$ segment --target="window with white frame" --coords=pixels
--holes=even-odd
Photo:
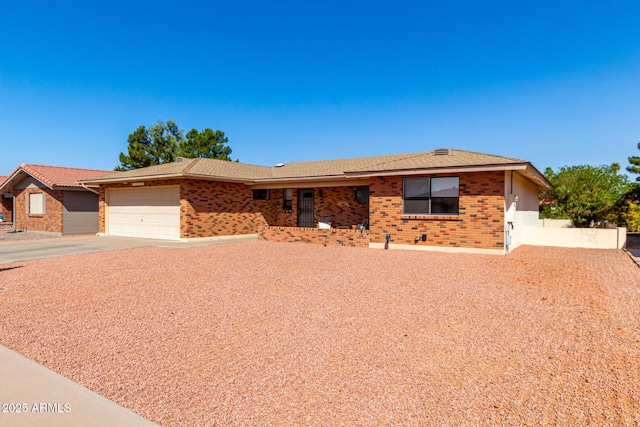
[[[45,193],[29,193],[27,196],[27,213],[35,215],[41,215],[45,214]]]
[[[403,214],[452,214],[457,215],[459,208],[459,177],[437,177],[431,178],[426,177],[422,178],[405,178],[403,181]]]

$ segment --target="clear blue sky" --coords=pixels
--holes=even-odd
[[[141,125],[150,126],[158,120],[174,119],[183,130],[210,128],[224,130],[235,157],[246,163],[261,164],[423,151],[445,146],[530,160],[541,171],[548,166],[619,163],[625,168],[629,155],[639,155],[636,145],[640,139],[640,2],[636,1],[319,1],[126,1],[4,0],[0,22],[0,175],[10,173],[20,162],[107,169],[117,167],[119,152],[126,151],[128,135]]]

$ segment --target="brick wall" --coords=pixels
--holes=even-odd
[[[12,221],[12,217],[13,199],[11,198],[4,198],[1,194],[0,197],[0,213],[2,214],[4,222],[8,222]]]
[[[259,230],[259,239],[262,240],[280,242],[298,242],[322,244],[326,246],[368,247],[369,243],[369,231],[362,232],[349,229],[329,229],[307,228],[290,227],[264,226]]]
[[[32,231],[40,231],[62,233],[63,225],[63,207],[62,203],[63,199],[63,191],[59,190],[51,190],[47,188],[27,188],[26,190],[16,190],[16,229],[20,229]],[[41,215],[26,214],[26,197],[32,193],[45,193],[45,214]]]
[[[266,218],[276,213],[272,208],[273,200],[253,200],[252,190],[244,184],[198,180],[181,181],[181,238],[190,238],[247,234],[255,234],[266,221],[262,211],[266,212]]]
[[[253,200],[251,188],[243,184],[196,180],[172,180],[156,181],[146,185],[181,185],[181,237],[187,238],[260,233],[262,239],[281,241],[314,241],[326,244],[365,246],[370,242],[384,243],[386,233],[391,234],[391,243],[401,244],[488,249],[499,249],[503,247],[504,235],[504,172],[460,173],[460,190],[459,215],[420,216],[412,215],[402,215],[402,176],[372,178],[370,186],[370,205],[360,204],[355,200],[355,187],[338,187],[322,188],[322,198],[316,188],[314,199],[314,215],[316,224],[320,216],[331,216],[333,229],[320,231],[316,228],[297,228],[297,192],[294,188],[293,208],[285,212],[282,208],[282,190],[272,188],[269,200]],[[340,226],[350,227],[368,217],[370,221],[371,235],[364,241],[358,238],[360,234],[351,230],[335,229]],[[104,233],[104,195],[106,186],[100,186],[100,231]],[[427,241],[415,243],[415,236],[427,235]],[[131,185],[109,184],[109,188],[127,187]]]
[[[315,190],[314,201],[314,224],[317,224],[320,217],[331,217],[332,227],[336,228],[341,226],[350,228],[354,225],[361,223],[364,219],[369,218],[369,204],[359,204],[355,198],[355,192],[358,187],[350,186],[348,187],[330,187]],[[319,196],[319,190],[322,190],[322,197]]]
[[[350,228],[369,216],[369,205],[358,203],[355,199],[355,192],[358,187],[351,186],[347,187],[326,187],[314,189],[314,224],[318,223],[320,217],[331,217],[333,228],[341,226]],[[298,189],[293,189],[292,210],[283,211],[282,207],[283,189],[270,189],[270,201],[256,201],[256,207],[262,212],[267,224],[274,226],[289,227],[297,227]]]
[[[297,189],[293,189],[293,205],[291,210],[283,210],[283,189],[270,189],[268,200],[253,200],[253,194],[250,188],[243,184],[201,180],[178,180],[146,181],[146,187],[155,186],[180,185],[181,238],[189,238],[258,233],[259,228],[264,224],[283,227],[297,227]],[[331,216],[333,228],[340,226],[349,227],[362,222],[368,215],[368,205],[358,203],[355,199],[356,187],[322,188],[322,198],[318,188],[314,193],[314,224],[323,216]],[[130,188],[131,184],[106,184],[100,187],[99,212],[100,232],[105,233],[105,201],[106,189],[123,188]]]
[[[463,173],[458,175],[423,175],[427,176],[459,176],[459,215],[402,215],[402,193],[403,177],[399,176],[372,178],[370,186],[370,216],[371,242],[384,243],[386,234],[390,234],[392,243],[419,246],[432,246],[489,249],[502,249],[504,244],[504,172]],[[427,240],[416,242],[415,237],[427,234]]]
[[[254,201],[256,208],[260,210],[267,224],[289,227],[293,227],[297,226],[297,190],[293,189],[293,194],[292,209],[284,210],[283,207],[283,189],[269,189],[269,200],[264,201],[260,200]],[[252,197],[250,190],[250,197]]]

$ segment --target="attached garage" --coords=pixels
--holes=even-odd
[[[113,236],[119,236],[162,239],[180,240],[180,186],[175,186],[162,187],[131,188],[123,189],[107,189],[107,202],[106,219],[107,227],[106,234]]]

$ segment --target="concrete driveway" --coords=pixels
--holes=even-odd
[[[91,235],[92,236],[68,237],[53,239],[0,243],[0,264],[38,259],[58,257],[85,253],[100,252],[123,249],[154,246],[159,247],[188,247],[227,243],[237,241],[256,240],[258,235],[228,236],[187,242],[167,240],[120,237],[106,236],[102,237]]]

